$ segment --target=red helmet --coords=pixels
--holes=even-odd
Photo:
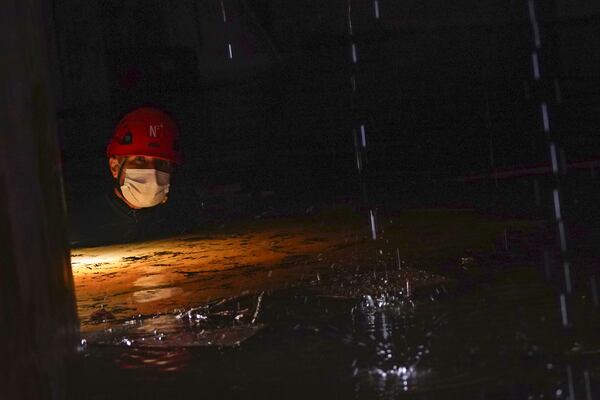
[[[179,130],[177,124],[169,114],[155,107],[149,106],[143,106],[128,113],[119,121],[107,148],[107,157],[139,155],[160,158],[180,165],[182,158],[179,146]]]

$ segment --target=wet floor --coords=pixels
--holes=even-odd
[[[468,211],[418,210],[388,216],[379,241],[369,240],[370,232],[362,229],[361,214],[345,210],[331,210],[312,217],[241,223],[208,233],[134,244],[74,250],[72,257],[83,336],[80,398],[98,399],[129,398],[359,398],[570,398],[594,398],[600,373],[593,349],[598,348],[593,323],[570,336],[561,328],[560,309],[555,291],[544,281],[535,262],[537,254],[530,241],[536,223],[484,217]]]

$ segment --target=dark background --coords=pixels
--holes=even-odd
[[[69,202],[75,202],[103,189],[98,183],[109,179],[104,149],[119,115],[138,104],[152,102],[163,105],[175,115],[183,129],[186,162],[179,177],[184,185],[202,188],[238,183],[249,192],[271,190],[295,196],[316,192],[326,197],[357,196],[359,188],[352,128],[365,123],[368,163],[365,174],[370,192],[379,197],[405,191],[408,181],[432,186],[470,175],[484,175],[548,162],[546,138],[542,134],[537,95],[532,88],[531,56],[532,43],[526,1],[377,1],[381,18],[375,18],[375,1],[352,1],[351,13],[358,58],[355,67],[351,59],[347,1],[224,0],[225,22],[220,1],[96,1],[83,4],[67,0],[53,1],[54,49],[58,62],[54,72],[59,126]],[[568,163],[596,159],[600,153],[600,52],[600,5],[589,1],[556,1],[554,10],[543,10],[548,72],[559,79],[563,103],[552,107],[551,119]],[[583,186],[594,186],[592,169],[586,171]],[[357,96],[352,96],[349,76],[356,74]],[[233,58],[227,51],[231,42]]]

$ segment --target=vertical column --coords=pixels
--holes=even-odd
[[[48,15],[43,8],[43,2],[38,0],[24,1],[9,0],[0,2],[0,50],[3,55],[0,67],[0,328],[0,394],[3,399],[47,398],[58,399],[67,397],[69,368],[76,355],[78,328],[65,220],[65,207],[60,160],[56,131],[54,109],[50,92],[46,23]]]

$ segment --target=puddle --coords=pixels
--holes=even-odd
[[[531,281],[531,274],[516,272],[512,277],[464,291],[457,287],[443,291],[434,289],[414,293],[410,298],[400,291],[393,296],[374,293],[357,298],[341,296],[339,290],[332,290],[331,281],[324,280],[307,288],[290,289],[255,295],[233,298],[173,313],[147,316],[102,324],[103,329],[86,334],[88,371],[105,370],[117,381],[140,382],[135,394],[161,393],[184,397],[193,394],[199,385],[205,395],[227,398],[243,393],[245,398],[262,398],[272,393],[289,398],[318,397],[391,399],[401,397],[431,399],[463,398],[564,398],[568,390],[564,343],[548,332],[560,332],[560,317],[554,295],[543,283]],[[125,398],[134,392],[116,386],[114,390],[100,390],[97,398]],[[600,374],[598,368],[588,367],[587,374]]]
[[[468,252],[453,256],[454,261],[421,270],[416,262],[405,262],[397,255],[411,251],[391,243],[386,253],[361,238],[307,231],[293,233],[286,227],[284,236],[270,230],[220,239],[202,237],[138,245],[134,252],[154,254],[153,258],[98,268],[116,273],[110,287],[93,286],[84,290],[79,304],[81,316],[96,312],[97,318],[82,319],[84,366],[80,380],[87,393],[94,393],[93,399],[186,398],[200,394],[207,398],[266,398],[423,399],[474,398],[547,399],[586,398],[587,393],[600,393],[597,383],[600,373],[594,350],[600,347],[595,324],[590,323],[568,336],[561,327],[558,297],[540,275],[537,267],[516,253],[480,252],[471,241]],[[219,249],[207,259],[197,257],[182,264],[166,249],[175,243]],[[272,237],[283,238],[292,255],[282,254],[271,245]],[[159,275],[146,275],[162,257],[171,257]],[[78,283],[93,284],[87,268],[82,268]],[[423,245],[421,264],[437,259]],[[92,258],[79,248],[78,257],[96,264],[99,248]],[[454,254],[448,238],[443,238],[446,254]],[[228,244],[242,238],[246,246]],[[473,241],[476,235],[470,232],[467,239]],[[420,224],[431,230],[431,222]],[[351,239],[354,246],[342,246]],[[403,226],[402,232],[415,228]],[[318,241],[305,238],[327,238]]]

